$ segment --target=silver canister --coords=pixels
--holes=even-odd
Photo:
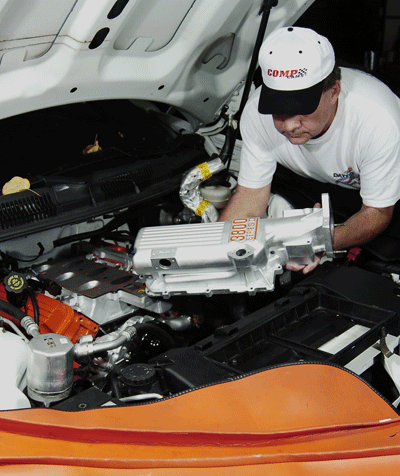
[[[29,353],[27,369],[27,379],[28,395],[36,401],[43,402],[45,406],[49,406],[50,403],[62,400],[68,396],[71,390],[73,382],[73,370],[74,346],[68,337],[52,333],[35,336],[29,343]]]

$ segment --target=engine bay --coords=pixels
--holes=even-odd
[[[232,379],[278,365],[293,363],[323,362],[329,365],[339,365],[358,375],[396,407],[399,396],[396,350],[399,344],[398,285],[392,280],[342,261],[326,261],[309,279],[283,270],[270,290],[255,291],[250,279],[246,292],[224,292],[225,284],[214,288],[215,293],[207,291],[191,293],[190,278],[180,279],[180,291],[159,296],[147,292],[146,277],[135,270],[135,255],[141,239],[131,240],[131,231],[124,241],[112,241],[98,235],[94,239],[73,241],[72,245],[64,243],[60,255],[26,266],[9,252],[2,252],[0,297],[1,333],[3,355],[1,372],[3,384],[0,401],[2,410],[44,407],[68,411],[78,411],[112,405],[129,405],[156,401],[204,386]],[[176,234],[191,224],[170,224],[182,221],[182,209],[172,218],[173,201],[156,208],[160,221],[158,228],[160,244],[171,226]],[[247,269],[256,269],[264,264],[258,260],[257,264],[250,262]],[[28,238],[33,249],[38,236],[34,235]],[[304,213],[297,213],[299,221],[304,219]],[[371,303],[365,297],[372,293]],[[200,261],[192,252],[193,261]],[[199,227],[212,225],[196,223]]]
[[[285,182],[274,194],[264,218],[217,223],[218,213],[234,191],[236,174],[234,166],[227,172],[218,157],[222,147],[208,137],[192,133],[186,121],[168,116],[168,128],[142,109],[140,118],[151,122],[131,138],[119,122],[99,138],[107,147],[82,159],[76,152],[84,147],[71,142],[65,153],[65,165],[53,164],[48,173],[39,174],[33,165],[28,173],[28,151],[21,152],[31,189],[0,196],[0,324],[1,379],[0,410],[47,407],[55,410],[72,411],[154,402],[202,387],[238,378],[276,366],[317,362],[339,366],[358,376],[397,409],[400,388],[399,325],[400,267],[397,261],[386,261],[364,249],[337,256],[332,251],[333,226],[343,218],[327,194],[322,196],[322,207],[316,210],[305,190],[289,190]],[[306,263],[323,251],[328,259],[308,277],[284,269],[288,260]],[[55,121],[54,110],[44,115],[50,124]],[[76,114],[66,125],[76,124]],[[135,117],[129,103],[129,118]],[[60,121],[62,136],[66,122]],[[153,137],[163,137],[157,144]]]

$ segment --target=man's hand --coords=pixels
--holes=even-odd
[[[324,256],[325,252],[321,253],[317,253],[313,262],[306,264],[301,264],[294,262],[288,261],[286,264],[286,269],[288,270],[297,272],[302,271],[303,274],[307,274],[314,270],[319,264],[321,260],[322,256]],[[320,208],[322,207],[320,203],[316,203],[313,208]]]
[[[333,243],[334,250],[338,250],[349,249],[355,246],[361,245],[370,241],[384,231],[390,223],[392,217],[394,206],[382,208],[369,207],[363,204],[359,212],[356,213],[345,222],[345,226],[335,228],[335,233]],[[323,254],[317,254],[313,262],[305,265],[298,264],[290,261],[286,264],[286,269],[293,271],[302,271],[304,275],[315,269],[319,264]],[[320,208],[321,204],[316,204],[313,208]]]
[[[307,274],[314,270],[319,264],[323,255],[326,253],[317,253],[313,262],[308,264],[299,264],[294,262],[288,261],[286,264],[286,269],[288,270],[297,272],[302,271],[303,274]]]

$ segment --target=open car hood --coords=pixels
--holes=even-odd
[[[311,253],[330,242],[332,227],[330,208],[323,205],[319,222],[304,231],[308,217],[317,212],[305,191],[286,183],[292,205],[305,210],[291,210],[281,222],[273,222],[277,238],[255,219],[227,223],[199,223],[198,205],[182,200],[182,189],[200,190],[222,203],[235,187],[236,169],[219,160],[235,125],[229,120],[239,109],[266,0],[3,0],[0,4],[0,130],[4,171],[0,220],[0,474],[176,475],[339,474],[367,476],[397,470],[400,462],[400,356],[399,285],[380,273],[381,262],[361,270],[356,263],[326,263],[312,275],[292,278],[282,271],[290,253]],[[271,11],[266,33],[295,22],[314,0],[281,0]],[[178,287],[149,293],[154,274]],[[258,286],[256,277],[277,274],[276,289]],[[399,267],[386,269],[400,277]],[[138,239],[147,230],[147,240]]]
[[[207,124],[215,120],[223,105],[239,95],[245,80],[260,20],[261,0],[126,0],[64,0],[58,3],[51,0],[4,0],[0,7],[0,118],[63,104],[114,98],[130,98],[159,102],[173,106],[192,117],[200,124]],[[313,2],[309,0],[280,0],[278,6],[272,9],[267,33],[276,28],[293,23]]]

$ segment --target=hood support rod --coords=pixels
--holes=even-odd
[[[258,14],[262,16],[252,56],[241,101],[238,112],[235,115],[234,120],[239,121],[249,95],[254,75],[257,67],[259,51],[264,38],[270,14],[272,8],[278,5],[278,0],[263,0],[263,3]],[[225,142],[221,150],[220,157],[222,161],[226,166],[229,171],[229,169],[231,160],[237,135],[237,128],[234,126],[233,121],[230,121],[227,128]]]

